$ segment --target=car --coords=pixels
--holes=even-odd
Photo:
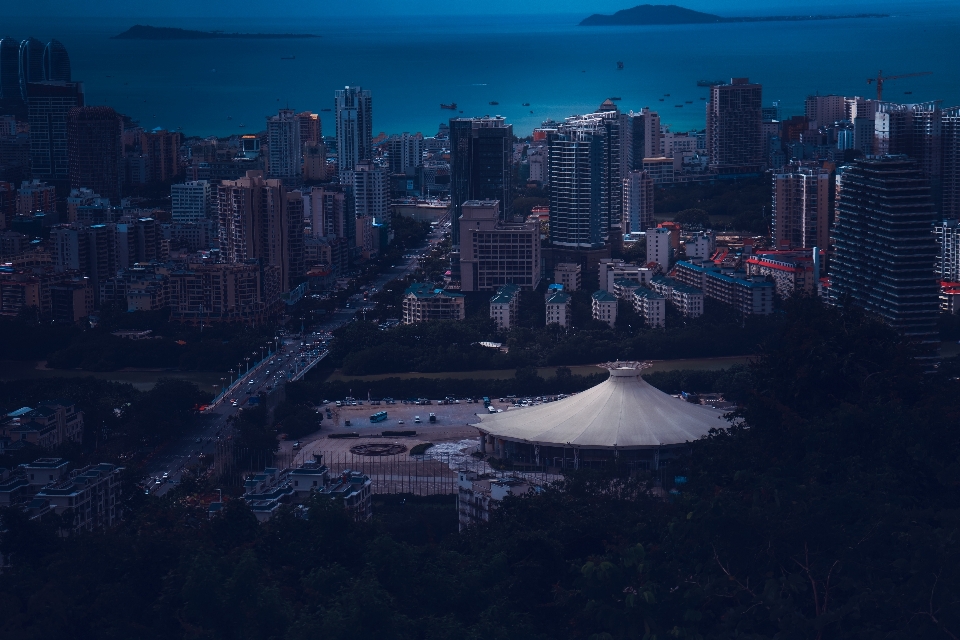
[[[400,419],[399,421],[398,419],[398,424],[401,425],[405,424],[404,420]]]
[[[195,442],[199,444],[200,443],[202,443],[202,438],[197,437]]]
[[[421,424],[422,421],[421,420],[420,416],[415,416],[414,419],[414,423],[417,424]]]

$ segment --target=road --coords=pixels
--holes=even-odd
[[[260,391],[268,393],[294,375],[304,366],[308,366],[326,356],[326,346],[334,330],[353,320],[360,310],[373,308],[375,303],[362,300],[362,294],[356,294],[348,300],[348,307],[338,309],[310,328],[310,332],[303,335],[283,335],[280,350],[268,356],[245,374],[220,401],[203,412],[200,426],[196,431],[169,444],[151,458],[145,468],[145,482],[149,490],[156,495],[163,495],[179,482],[184,469],[197,464],[202,453],[212,454],[218,438],[229,437],[228,418],[236,414],[242,406],[249,406],[249,398],[257,398]],[[445,228],[442,222],[428,237],[428,241],[395,266],[378,275],[369,286],[379,290],[389,281],[404,277],[418,269],[418,256],[433,249],[441,240]]]

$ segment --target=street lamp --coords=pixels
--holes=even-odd
[[[230,374],[230,384],[232,387],[233,381],[233,376],[235,372],[233,369],[231,369],[227,372]]]
[[[246,368],[247,373],[249,373],[250,367],[249,368],[250,357],[245,357],[244,360],[246,361],[247,365],[247,370]]]
[[[221,396],[224,392],[225,394],[225,387],[224,383],[226,379],[225,377],[221,377],[220,379],[221,385]]]

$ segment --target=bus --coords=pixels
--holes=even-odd
[[[377,423],[381,422],[386,421],[388,416],[386,411],[380,411],[370,416],[370,423]]]

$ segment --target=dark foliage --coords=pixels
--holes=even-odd
[[[577,639],[679,638],[775,640],[855,640],[957,637],[960,632],[960,555],[955,533],[960,527],[960,410],[957,405],[957,362],[945,362],[936,374],[922,374],[911,349],[884,325],[855,311],[821,308],[814,300],[789,303],[781,330],[746,375],[750,379],[735,426],[695,444],[691,456],[654,478],[620,476],[616,471],[579,473],[538,494],[505,499],[489,525],[455,535],[456,511],[450,498],[377,497],[375,522],[356,525],[339,506],[322,499],[311,502],[306,520],[285,509],[261,526],[239,500],[230,502],[223,516],[209,521],[182,504],[137,496],[122,527],[110,532],[63,539],[54,536],[56,521],[35,522],[4,511],[0,549],[12,560],[0,583],[0,636],[14,638],[220,638]],[[650,489],[656,482],[673,491],[664,499]]]

